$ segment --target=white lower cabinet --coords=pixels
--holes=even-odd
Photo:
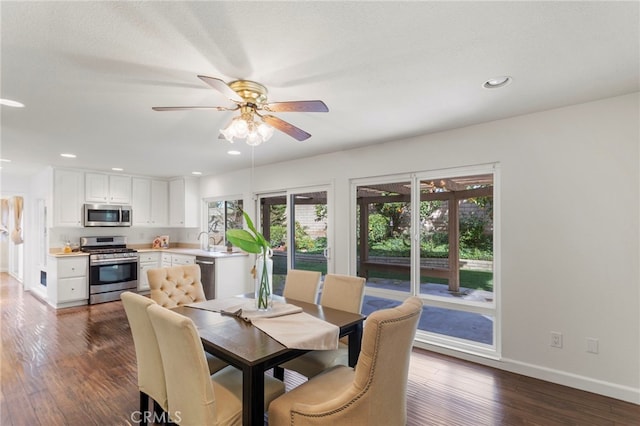
[[[87,304],[89,295],[88,282],[88,256],[73,256],[65,258],[55,257],[51,257],[50,267],[48,271],[47,282],[47,297],[52,305],[57,308],[75,306]]]
[[[157,268],[161,266],[161,252],[145,252],[139,254],[138,292],[145,292],[150,290],[147,272],[150,269]]]
[[[162,267],[167,267],[183,265],[188,265],[195,264],[195,256],[191,255],[177,254],[166,252],[162,253],[161,264]]]
[[[171,254],[171,266],[187,265],[191,265],[195,264],[195,256],[190,255],[176,254]],[[165,263],[164,256],[163,258],[163,263]]]

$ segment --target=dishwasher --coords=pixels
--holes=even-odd
[[[203,287],[206,299],[208,300],[215,299],[215,263],[213,259],[209,257],[199,256],[195,259],[195,263],[199,265],[201,270],[201,280]]]

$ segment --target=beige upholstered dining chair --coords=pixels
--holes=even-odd
[[[150,289],[150,297],[159,305],[166,308],[172,308],[186,304],[204,301],[206,300],[201,280],[201,271],[199,265],[182,265],[180,266],[148,269],[147,273]],[[211,374],[227,366],[228,364],[216,357],[207,353],[207,360]]]
[[[347,425],[371,426],[406,425],[406,398],[409,362],[412,345],[422,308],[422,301],[413,295],[398,307],[373,312],[366,321],[358,364],[354,369],[344,366],[337,366],[313,378],[273,401],[269,408],[269,426],[296,425]]]
[[[147,314],[147,307],[156,303],[152,300],[139,294],[129,292],[121,293],[121,298],[131,330],[136,354],[138,379],[138,386],[140,394],[140,410],[142,421],[146,424],[145,412],[149,412],[149,398],[152,398],[164,411],[168,409],[165,377],[160,352],[154,330]]]
[[[147,311],[157,338],[162,358],[167,387],[168,411],[173,422],[180,425],[242,425],[242,371],[229,366],[209,377],[203,346],[195,326],[192,320],[168,309],[164,309],[157,305],[150,305]],[[272,400],[285,392],[284,383],[265,375],[264,407],[268,407]]]
[[[206,300],[201,280],[201,271],[199,265],[183,265],[171,267],[149,269],[147,273],[150,289],[150,297],[158,304],[163,307],[169,308]]]
[[[317,303],[317,298],[320,284],[321,272],[317,271],[310,271],[290,269],[287,273],[283,293],[283,297],[310,303]]]
[[[360,313],[363,301],[366,279],[361,277],[335,274],[327,274],[324,282],[320,304],[324,306],[354,313]],[[285,363],[280,367],[295,371],[310,378],[333,366],[348,363],[348,346],[347,341],[342,339],[337,350],[313,351]],[[276,377],[281,377],[282,373],[275,371]]]

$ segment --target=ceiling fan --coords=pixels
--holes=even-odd
[[[275,102],[267,103],[267,88],[259,83],[247,80],[238,80],[227,83],[220,79],[206,76],[198,75],[201,80],[224,95],[236,104],[235,107],[209,106],[163,107],[151,107],[155,111],[203,110],[232,111],[239,110],[241,115],[234,117],[225,129],[221,129],[219,138],[223,138],[233,142],[235,138],[242,139],[246,138],[247,144],[255,146],[269,139],[273,133],[273,127],[300,141],[308,139],[311,135],[305,131],[273,115],[260,112],[329,112],[326,104],[320,100]],[[255,117],[259,118],[260,122],[256,121]]]

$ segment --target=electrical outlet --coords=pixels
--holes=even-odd
[[[552,330],[551,335],[550,347],[562,348],[562,341],[563,343],[562,333],[558,332],[553,332]]]
[[[598,339],[594,338],[587,338],[587,351],[588,353],[597,354],[599,353],[599,343]]]

